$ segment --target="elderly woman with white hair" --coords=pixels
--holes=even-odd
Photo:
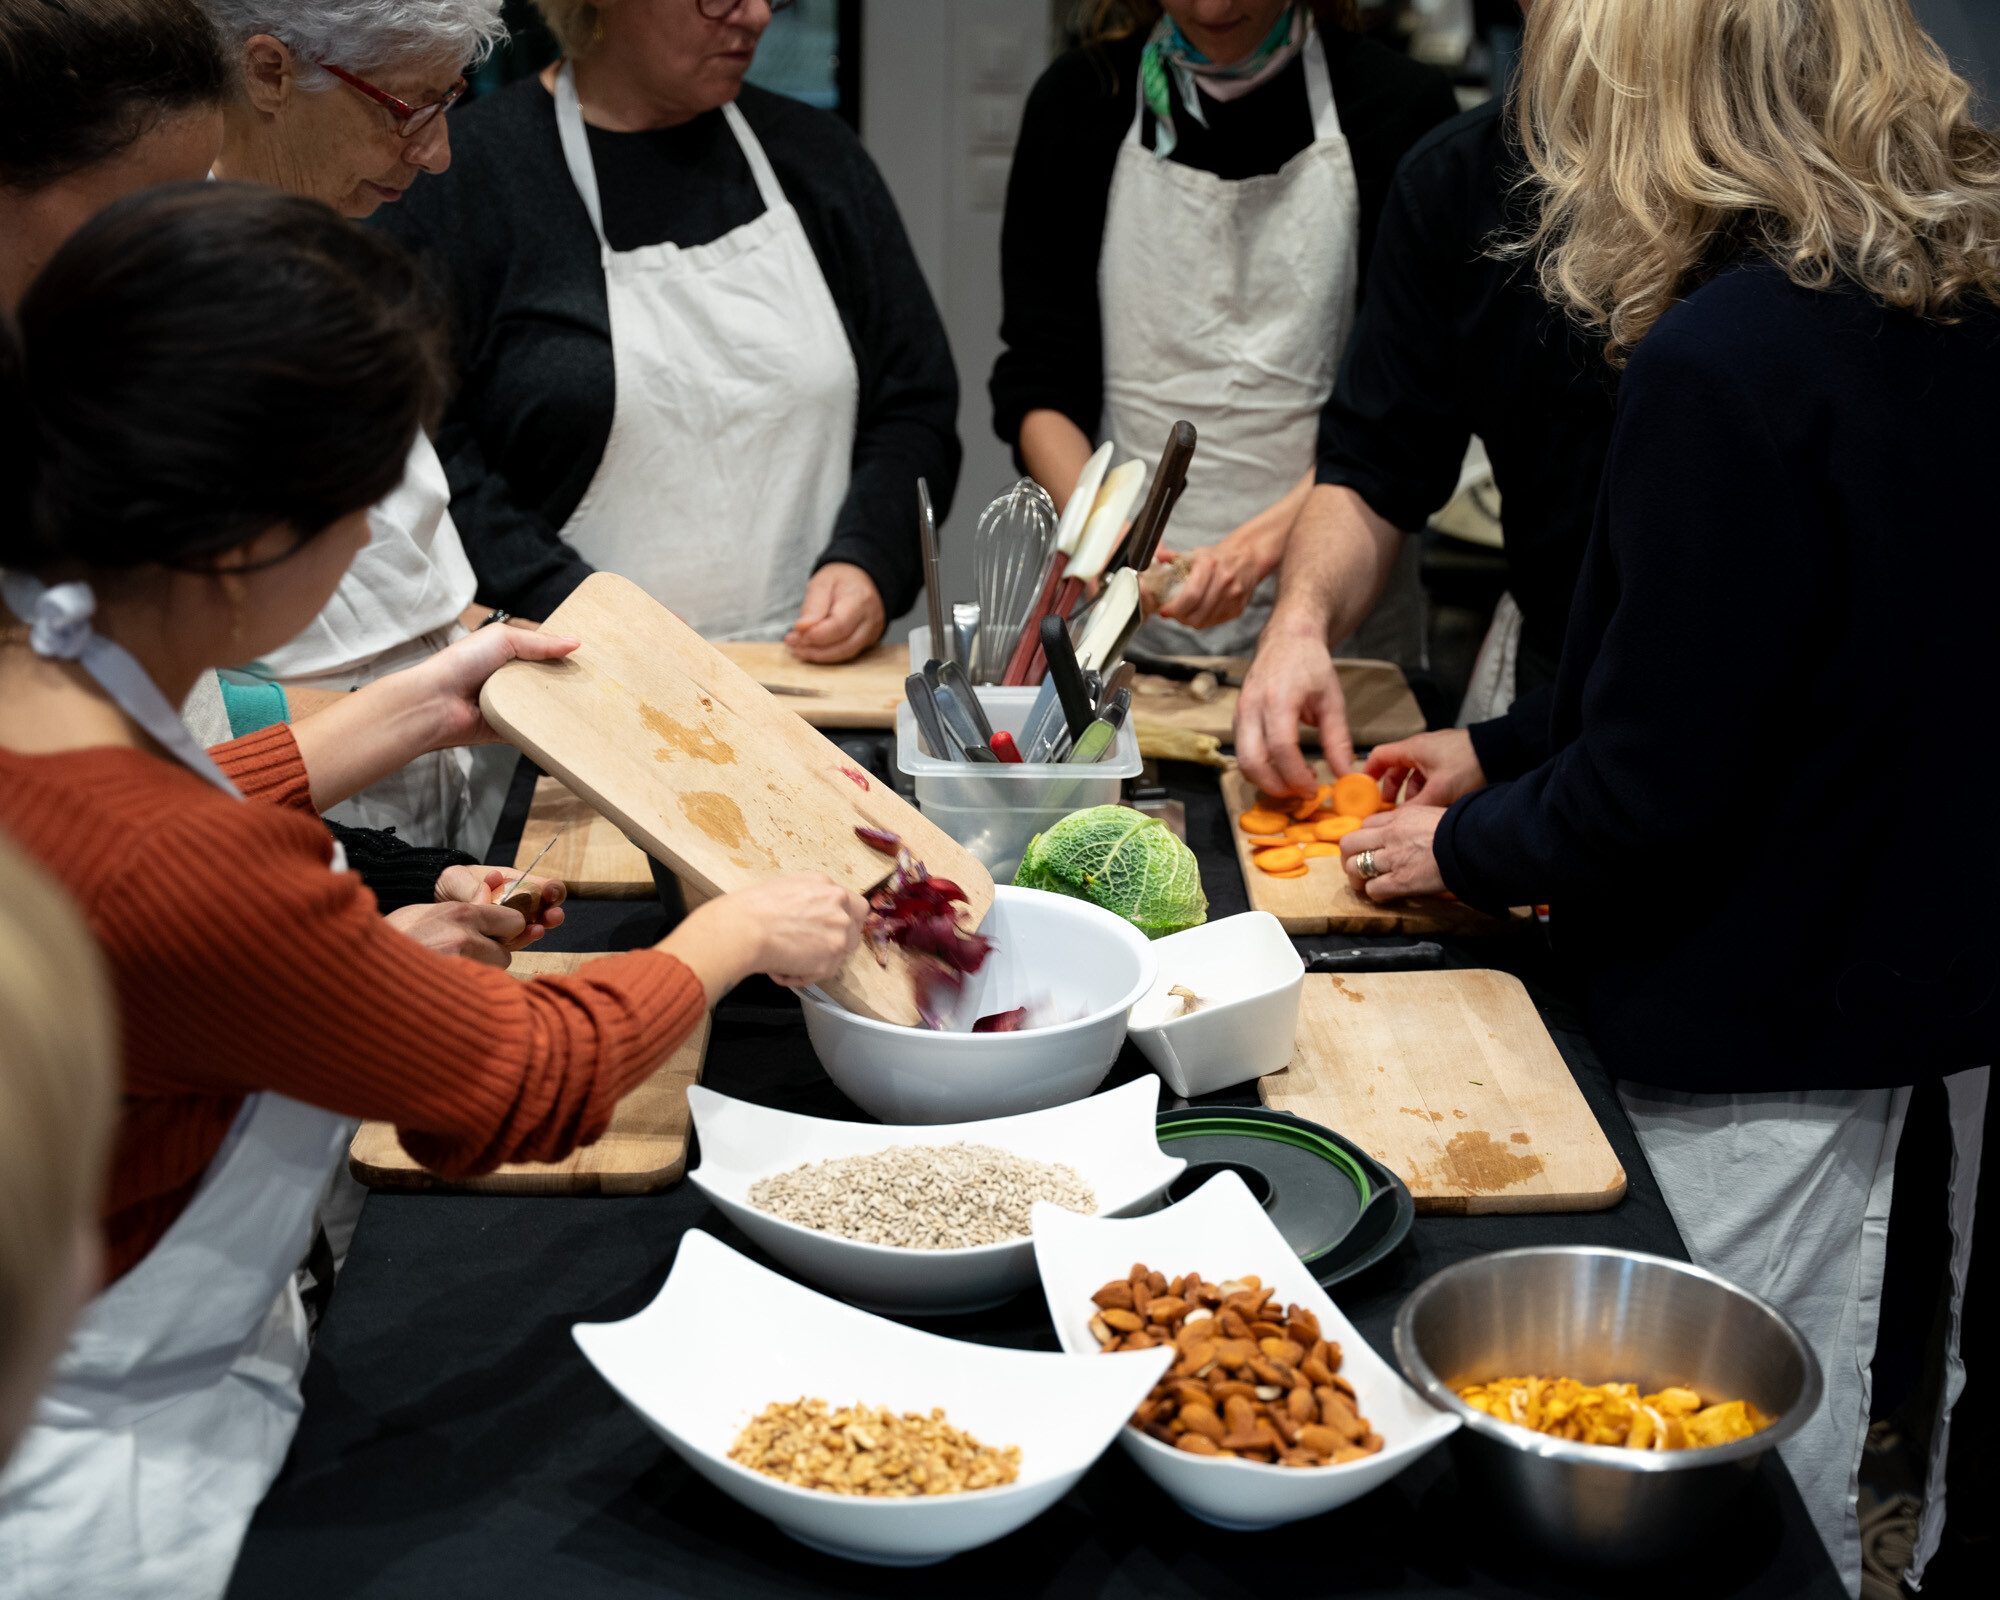
[[[320,200],[345,216],[360,219],[399,199],[422,175],[444,172],[451,156],[446,113],[467,88],[463,74],[503,35],[502,0],[201,0],[241,69],[226,115],[224,146],[213,171],[218,178],[260,182]],[[371,512],[373,536],[326,609],[299,637],[246,668],[256,677],[282,683],[294,715],[428,657],[485,614],[471,612],[476,582],[451,516],[446,476],[428,436],[418,435],[403,484]],[[393,830],[411,845],[459,847],[483,855],[505,788],[502,766],[462,749],[430,753],[330,813],[337,822]],[[254,730],[240,722],[215,737]]]

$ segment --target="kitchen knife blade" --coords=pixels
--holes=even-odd
[[[969,713],[982,741],[990,745],[994,736],[993,726],[978,698],[973,685],[964,667],[958,663],[950,663],[941,668],[941,678],[944,685],[950,689]]]
[[[906,696],[921,732],[926,751],[936,759],[952,760],[957,758],[955,750],[948,737],[930,686],[922,673],[913,673],[906,678]]]
[[[918,477],[917,484],[920,543],[925,585],[931,649],[941,659],[951,659],[953,641],[946,625],[946,610],[942,596],[935,515],[926,478]]]
[[[953,690],[946,684],[940,683],[932,691],[933,700],[948,732],[960,747],[966,759],[976,763],[997,763],[998,758],[980,735],[975,722]]]

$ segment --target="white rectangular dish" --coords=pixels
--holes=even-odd
[[[1171,1277],[1194,1271],[1215,1282],[1254,1274],[1286,1303],[1313,1311],[1326,1338],[1342,1347],[1342,1373],[1354,1387],[1360,1412],[1385,1441],[1383,1451],[1360,1460],[1319,1468],[1293,1468],[1237,1459],[1205,1458],[1180,1451],[1129,1426],[1120,1429],[1120,1441],[1146,1473],[1190,1513],[1217,1526],[1241,1530],[1268,1528],[1338,1508],[1389,1480],[1455,1431],[1459,1420],[1434,1409],[1363,1339],[1310,1274],[1234,1172],[1223,1172],[1178,1205],[1140,1217],[1123,1220],[1081,1218],[1044,1203],[1033,1207],[1035,1255],[1049,1309],[1064,1350],[1107,1362],[1124,1357],[1100,1355],[1088,1325],[1096,1309],[1090,1296],[1140,1262]]]
[[[753,1206],[748,1191],[761,1179],[810,1163],[910,1145],[988,1144],[1032,1160],[1070,1165],[1094,1189],[1101,1214],[1122,1214],[1152,1206],[1186,1164],[1163,1153],[1154,1134],[1159,1081],[1147,1075],[1117,1089],[1060,1107],[987,1121],[912,1127],[818,1119],[765,1109],[695,1086],[688,1097],[700,1144],[700,1163],[688,1176],[759,1248],[801,1276],[855,1304],[903,1315],[969,1311],[1001,1303],[1036,1281],[1034,1245],[1029,1237],[953,1250],[921,1250],[861,1242],[789,1221]]]
[[[1128,1035],[1178,1095],[1191,1098],[1285,1069],[1293,1057],[1305,965],[1279,920],[1267,912],[1253,911],[1209,923],[1154,941],[1158,972],[1152,988],[1128,1013]],[[1174,1002],[1168,991],[1177,985],[1191,989],[1203,1002],[1195,1012],[1166,1017]]]
[[[814,1549],[852,1560],[895,1567],[930,1564],[997,1539],[1026,1524],[1061,1497],[1098,1458],[1165,1367],[1169,1351],[1089,1359],[958,1342],[908,1328],[831,1300],[747,1260],[699,1229],[686,1232],[665,1285],[647,1309],[620,1323],[574,1325],[575,1342],[604,1378],[687,1463],[717,1488]],[[770,1404],[804,1397],[925,1414],[941,1406],[949,1423],[994,1448],[1020,1447],[1019,1477],[1008,1486],[898,1500],[844,1495],[790,1485],[729,1460],[729,1451],[744,1427]]]

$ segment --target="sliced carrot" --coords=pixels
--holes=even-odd
[[[1298,820],[1304,820],[1327,803],[1332,793],[1332,784],[1321,784],[1312,795],[1300,797],[1291,808],[1291,815]]]
[[[1283,833],[1267,835],[1249,834],[1244,836],[1253,849],[1285,845],[1287,841]]]
[[[1258,852],[1253,858],[1254,864],[1267,873],[1282,873],[1301,866],[1304,859],[1300,848],[1288,845]]]
[[[1386,807],[1378,782],[1363,773],[1349,773],[1336,780],[1333,786],[1333,801],[1342,814],[1364,819]]]
[[[1295,879],[1309,876],[1309,867],[1303,863],[1296,868],[1268,874],[1272,877],[1282,879]]]
[[[1294,843],[1304,843],[1312,841],[1317,837],[1313,824],[1306,822],[1299,822],[1288,826],[1284,831],[1284,839]]]
[[[1288,812],[1258,806],[1239,815],[1239,825],[1245,833],[1253,835],[1280,835],[1289,822]]]
[[[1341,853],[1338,844],[1321,841],[1317,841],[1302,845],[1302,853],[1307,859],[1330,857],[1338,858]]]
[[[1335,815],[1315,823],[1315,838],[1324,842],[1333,843],[1364,825],[1362,819],[1348,815]]]

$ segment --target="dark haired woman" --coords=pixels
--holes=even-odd
[[[1351,31],[1352,0],[1097,0],[1086,8],[1085,45],[1053,63],[1030,94],[1010,179],[1002,246],[1005,348],[991,375],[996,430],[1061,506],[1097,440],[1113,441],[1120,457],[1154,461],[1175,419],[1193,420],[1201,442],[1169,541],[1193,552],[1187,580],[1139,641],[1155,651],[1249,653],[1270,610],[1270,577],[1311,480],[1319,414],[1331,391],[1375,224],[1397,162],[1418,138],[1458,109],[1444,78]]]
[[[226,75],[217,40],[197,0],[8,0],[0,10],[0,251],[0,307],[13,308],[40,267],[84,221],[121,195],[155,184],[202,178],[221,149]]]
[[[232,80],[220,40],[196,0],[9,0],[0,6],[0,309],[12,311],[40,266],[92,215],[127,194],[162,183],[206,175],[225,134],[223,107]],[[393,925],[430,948],[506,967],[511,946],[539,937],[542,928],[525,929],[517,914],[490,904],[493,875],[454,849],[418,847],[389,833],[329,824]],[[230,683],[204,673],[183,711],[206,743],[307,714],[333,697]],[[561,885],[542,880],[549,928],[561,922]]]
[[[317,1197],[358,1116],[394,1120],[411,1152],[442,1173],[470,1174],[509,1160],[551,1160],[601,1134],[618,1099],[652,1073],[722,990],[755,970],[813,982],[857,947],[862,902],[825,879],[779,879],[701,907],[659,947],[597,962],[587,977],[526,983],[424,950],[387,928],[311,813],[429,749],[490,737],[476,709],[479,686],[505,660],[557,658],[574,644],[525,630],[489,628],[291,728],[281,724],[204,754],[171,708],[199,672],[281,643],[318,612],[369,534],[367,508],[399,479],[410,443],[439,398],[441,361],[433,311],[401,252],[310,201],[259,188],[204,183],[149,191],[102,212],[59,251],[23,300],[19,354],[0,340],[0,593],[0,825],[71,892],[106,953],[119,1000],[124,1098],[104,1216],[110,1286],[89,1306],[0,1485],[0,1592],[13,1596],[219,1596],[251,1513],[281,1462],[298,1415],[305,1325],[293,1279]],[[230,862],[228,915],[190,920],[177,862]]]

